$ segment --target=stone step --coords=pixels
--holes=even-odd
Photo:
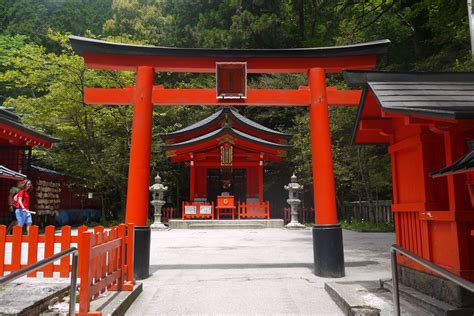
[[[186,220],[170,219],[168,223],[169,228],[174,229],[250,229],[273,228],[283,228],[283,220],[279,219],[259,219],[227,220],[201,220],[197,219],[191,220]]]
[[[47,309],[49,305],[53,304],[68,294],[69,288],[69,282],[59,282],[53,283],[50,281],[38,282],[34,283],[21,281],[23,282],[12,282],[0,288],[0,315],[38,315],[43,311]]]
[[[325,283],[325,289],[331,297],[346,315],[369,316],[390,315],[394,315],[394,310],[390,292],[386,289],[381,287],[379,281],[340,281],[336,282],[329,282]],[[406,316],[431,316],[432,314],[425,311],[419,307],[404,300],[401,300],[401,315]]]
[[[266,226],[262,224],[239,224],[235,225],[231,224],[204,224],[201,223],[197,224],[189,224],[188,228],[191,229],[262,229],[266,228]]]
[[[400,297],[409,302],[435,315],[449,315],[470,316],[474,315],[474,309],[464,308],[458,308],[447,303],[441,301],[429,296],[422,293],[410,287],[400,284],[399,285],[399,293]],[[381,281],[382,287],[392,292],[393,287],[391,280],[389,281]]]

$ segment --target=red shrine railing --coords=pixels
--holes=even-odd
[[[182,219],[214,219],[215,210],[214,206],[214,202],[208,203],[210,202],[182,202]]]
[[[268,201],[263,201],[265,202],[256,202],[244,203],[238,202],[238,219],[245,218],[263,218],[270,219],[270,205]]]
[[[134,226],[122,224],[114,227],[109,231],[105,231],[103,227],[99,226],[94,228],[94,233],[90,232],[84,232],[80,235],[78,244],[79,256],[79,276],[81,280],[80,302],[79,315],[85,315],[89,312],[91,300],[98,297],[99,295],[107,290],[112,291],[132,291],[134,283],[133,274],[133,251],[126,251],[126,249],[133,250],[133,232]],[[126,227],[131,234],[126,234]]]
[[[213,202],[182,202],[182,219],[215,219],[216,209]],[[246,203],[242,202],[238,202],[237,207],[236,207],[238,219],[252,219],[250,218],[270,219],[270,204],[267,200],[263,202],[252,202]],[[232,213],[224,213],[228,215]]]
[[[73,245],[77,245],[79,253],[78,275],[81,280],[80,285],[80,296],[79,300],[80,306],[78,315],[90,315],[90,301],[105,291],[133,290],[134,281],[133,270],[134,224],[113,226],[108,232],[101,226],[95,227],[93,232],[87,231],[87,227],[83,226],[79,227],[77,235],[71,235],[71,226],[63,226],[58,235],[55,231],[55,226],[47,226],[44,234],[39,234],[38,226],[31,226],[28,235],[23,235],[21,226],[14,226],[12,235],[7,235],[5,226],[0,224],[0,277],[6,272],[12,272],[28,266],[43,258],[48,258],[61,251],[68,249]],[[72,268],[69,256],[60,260],[59,264],[52,263],[26,276],[31,277],[38,277],[38,273],[42,273],[42,277],[49,278],[58,273],[61,278],[68,278]],[[94,312],[95,315],[100,315],[100,312]]]

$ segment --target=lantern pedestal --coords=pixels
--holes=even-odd
[[[287,199],[287,203],[291,206],[291,222],[284,227],[290,229],[305,229],[306,226],[298,222],[298,207],[301,202],[298,198],[298,194],[303,188],[303,186],[297,183],[297,178],[294,173],[291,177],[291,182],[287,185],[284,186],[284,189],[289,191],[289,199]]]
[[[162,214],[161,210],[163,205],[167,203],[166,202],[161,200],[154,200],[150,202],[154,207],[155,212],[154,213],[154,223],[151,224],[150,227],[153,230],[169,230],[169,228],[161,222]]]
[[[168,189],[168,187],[163,185],[161,181],[161,178],[157,172],[157,176],[155,178],[155,183],[148,188],[152,193],[153,199],[150,203],[154,206],[154,223],[150,225],[150,228],[154,230],[168,230],[168,227],[164,225],[161,221],[162,215],[162,208],[166,203],[164,200],[164,194]]]
[[[297,199],[287,199],[287,203],[290,205],[291,209],[291,222],[286,225],[285,224],[285,228],[290,229],[305,229],[306,227],[305,225],[298,222],[298,206],[301,202],[301,200]]]

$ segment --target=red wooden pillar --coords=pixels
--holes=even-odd
[[[258,173],[258,192],[259,202],[262,203],[263,201],[264,183],[263,184],[264,170],[263,161],[261,161],[259,162]]]
[[[311,91],[310,118],[310,130],[312,154],[312,163],[313,183],[315,210],[317,214],[315,214],[316,223],[328,225],[338,223],[336,207],[334,178],[332,152],[330,134],[329,115],[326,92],[326,81],[324,68],[312,68],[309,73],[309,84]]]
[[[194,200],[195,193],[196,175],[195,165],[193,160],[191,160],[190,163],[190,202],[193,202]]]
[[[313,228],[313,236],[314,272],[317,275],[323,277],[344,277],[345,273],[343,247],[342,234],[342,229],[338,223],[336,206],[334,176],[330,133],[329,114],[326,91],[326,80],[324,68],[313,68],[309,70],[308,79],[311,93],[310,116],[310,129],[312,156],[313,184],[314,195],[315,215],[316,224]]]
[[[129,170],[128,179],[128,187],[126,209],[126,223],[133,223],[138,226],[146,226],[147,222],[149,201],[149,186],[150,164],[152,133],[152,113],[153,109],[152,100],[152,89],[154,81],[154,69],[151,67],[141,66],[137,68],[135,93],[134,96],[134,109],[132,129]]]

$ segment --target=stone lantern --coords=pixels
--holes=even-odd
[[[168,187],[163,185],[161,182],[161,178],[157,172],[157,176],[155,178],[155,182],[149,189],[152,193],[153,200],[151,202],[154,208],[154,223],[150,225],[151,229],[158,230],[166,230],[169,228],[161,222],[161,218],[162,214],[161,212],[162,206],[166,203],[164,200],[164,192],[168,190]]]
[[[298,222],[298,205],[302,202],[298,197],[299,191],[303,190],[303,185],[297,184],[297,178],[294,173],[291,178],[291,182],[287,185],[284,186],[284,189],[289,191],[289,199],[287,199],[287,203],[291,206],[291,222],[286,225],[285,228],[296,229],[302,229],[306,226]]]

